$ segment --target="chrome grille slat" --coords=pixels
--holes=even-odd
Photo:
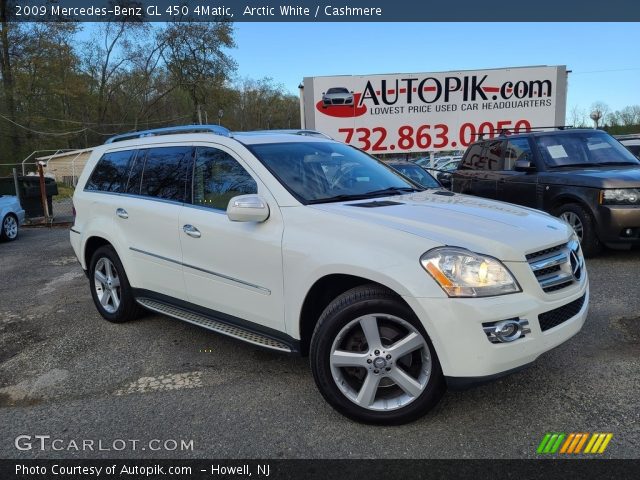
[[[560,274],[553,274],[546,277],[542,277],[538,278],[539,283],[543,289],[555,286],[563,283],[572,282],[574,277],[569,273],[562,273]]]
[[[531,262],[528,262],[535,273],[536,271],[551,267],[565,263],[569,260],[567,253],[563,252],[555,255]]]
[[[580,280],[584,267],[584,263],[581,257],[579,246],[574,240],[570,242],[558,245],[535,252],[530,253],[526,255],[527,261],[542,289],[546,293],[552,293],[572,285],[576,282]],[[574,270],[578,273],[574,277]]]

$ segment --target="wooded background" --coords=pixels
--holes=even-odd
[[[238,78],[232,52],[234,47],[233,24],[229,22],[186,22],[165,24],[133,22],[107,22],[92,25],[85,41],[78,41],[81,23],[14,23],[7,18],[7,0],[0,0],[0,73],[2,77],[0,121],[0,164],[18,163],[36,149],[85,148],[100,144],[110,135],[136,130],[191,123],[220,123],[232,130],[299,128],[299,99],[269,78],[256,79]]]
[[[233,24],[227,21],[166,23],[132,22],[104,22],[88,26],[77,23],[15,23],[8,17],[10,0],[0,0],[0,175],[10,170],[5,164],[18,163],[35,150],[85,148],[100,144],[109,136],[129,131],[192,123],[220,123],[232,130],[300,128],[299,99],[270,78],[254,79],[237,77],[237,65],[233,58],[234,40]],[[603,102],[596,102],[588,109],[573,107],[567,116],[567,125],[593,127],[589,116],[595,109],[603,115],[599,125],[612,133],[632,133],[640,131],[640,105],[629,106],[619,111],[612,111]],[[82,28],[89,30],[80,36]]]

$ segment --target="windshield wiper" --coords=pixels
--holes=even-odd
[[[336,202],[354,200],[359,200],[377,197],[424,191],[422,189],[411,187],[390,187],[385,189],[376,190],[359,194],[342,194],[330,197],[318,199],[314,199],[307,202],[309,204],[315,204]]]
[[[390,188],[370,191],[362,195],[371,196],[388,195],[408,193],[417,192],[423,191],[424,189],[412,187],[388,187]]]

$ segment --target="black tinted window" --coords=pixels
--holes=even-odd
[[[184,202],[185,196],[187,173],[190,169],[193,156],[193,147],[164,147],[149,149],[146,153],[140,189],[140,194],[142,195]],[[135,181],[132,177],[130,184]]]
[[[504,142],[500,140],[487,142],[486,148],[483,152],[482,160],[484,169],[491,170],[504,170]]]
[[[517,160],[524,160],[534,162],[529,142],[527,138],[518,138],[507,141],[504,166],[505,170],[512,170]]]
[[[478,169],[482,167],[479,167],[483,147],[483,143],[477,143],[472,145],[471,145],[465,155],[461,165],[461,169]]]
[[[126,193],[136,194],[140,194],[140,187],[144,165],[145,162],[146,150],[140,150],[132,160],[132,167],[131,165],[128,181],[126,185]]]
[[[214,148],[198,148],[193,175],[193,204],[221,210],[226,210],[229,200],[234,197],[240,195],[257,193],[257,184],[248,173],[232,156],[225,152]]]
[[[119,152],[113,152],[104,154],[98,162],[89,179],[85,187],[86,190],[113,192],[122,192],[127,182],[129,165],[131,159],[135,151],[121,151]]]

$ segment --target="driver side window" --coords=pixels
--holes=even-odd
[[[230,155],[224,151],[209,147],[198,147],[193,173],[193,205],[203,206],[209,208],[226,211],[229,200],[234,197],[240,195],[257,193],[257,184],[247,171]]]
[[[505,154],[504,169],[507,170],[513,170],[516,161],[521,160],[534,161],[528,138],[516,138],[508,141]]]

